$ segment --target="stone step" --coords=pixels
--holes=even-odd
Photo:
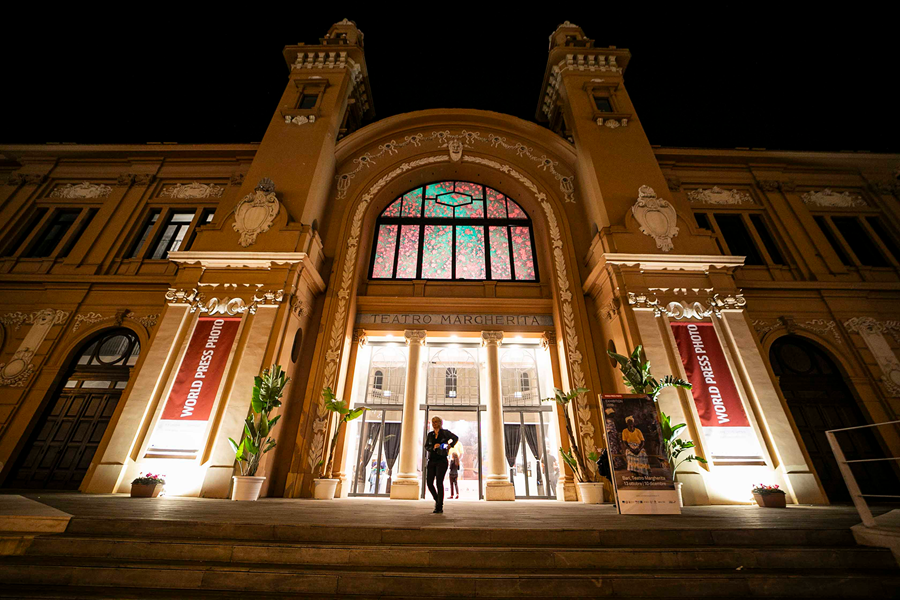
[[[451,535],[455,545],[504,547],[515,548],[520,546],[587,547],[639,547],[754,546],[759,547],[782,546],[808,546],[851,547],[856,545],[851,531],[847,528],[821,529],[790,528],[784,529],[759,528],[709,529],[600,529],[501,528],[493,529],[446,527],[370,527],[297,524],[264,524],[148,519],[76,518],[69,523],[66,534],[151,539],[187,538],[355,544],[364,545],[431,545],[436,537]]]
[[[662,573],[657,570],[622,572],[597,571],[573,574],[477,574],[444,570],[432,572],[426,569],[382,571],[283,568],[257,565],[248,566],[145,563],[120,563],[100,564],[88,562],[52,566],[20,564],[16,561],[5,561],[0,567],[0,590],[10,586],[68,586],[101,588],[140,587],[149,590],[194,590],[231,592],[276,593],[315,595],[460,598],[537,597],[595,598],[600,597],[785,597],[852,598],[893,597],[900,585],[900,577],[895,572],[842,570],[785,572],[774,570],[747,571],[721,570]]]
[[[452,548],[428,546],[394,545],[371,546],[362,545],[275,543],[257,544],[244,540],[173,540],[83,537],[65,535],[35,537],[21,554],[34,558],[55,557],[99,558],[138,561],[179,561],[244,562],[259,561],[269,564],[399,568],[408,567],[452,567],[469,570],[498,570],[524,572],[535,569],[693,569],[891,569],[897,567],[892,554],[888,550],[860,547],[788,547],[760,548],[756,547],[622,548],[598,547],[594,548],[519,547],[513,549],[496,547],[465,547],[452,542]]]

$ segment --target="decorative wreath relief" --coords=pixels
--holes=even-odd
[[[676,225],[677,219],[676,211],[668,201],[658,198],[655,192],[651,187],[644,185],[639,188],[639,196],[632,208],[633,215],[640,225],[640,231],[646,235],[653,237],[656,242],[658,248],[666,252],[671,251],[674,247],[671,239],[677,236],[679,230]]]
[[[270,178],[262,178],[254,191],[243,198],[235,208],[235,222],[233,226],[234,230],[241,234],[239,242],[242,247],[246,247],[254,243],[258,235],[269,230],[280,209],[280,204],[275,195],[275,184]]]

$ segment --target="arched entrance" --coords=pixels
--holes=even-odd
[[[140,344],[135,332],[121,328],[102,332],[87,342],[75,353],[65,379],[48,404],[5,484],[7,488],[30,489],[76,490],[80,486],[128,381],[130,373],[140,354]]]
[[[796,425],[825,491],[831,502],[847,502],[850,497],[825,434],[827,430],[863,425],[867,423],[841,372],[829,355],[813,343],[799,336],[787,335],[775,341],[770,350],[770,361]],[[842,433],[839,440],[848,460],[879,458],[884,456],[872,429]],[[853,464],[853,471],[863,493],[876,494],[891,486],[895,475],[881,463]]]

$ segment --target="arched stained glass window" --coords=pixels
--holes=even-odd
[[[538,281],[538,276],[531,222],[524,210],[514,201],[492,188],[471,182],[443,181],[418,187],[399,197],[384,210],[378,219],[376,237],[373,245],[370,275],[372,279],[509,280],[522,281]]]

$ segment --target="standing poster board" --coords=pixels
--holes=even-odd
[[[658,408],[648,395],[601,395],[601,402],[605,436],[610,460],[610,469],[616,493],[618,514],[682,514],[670,467],[664,453]]]

